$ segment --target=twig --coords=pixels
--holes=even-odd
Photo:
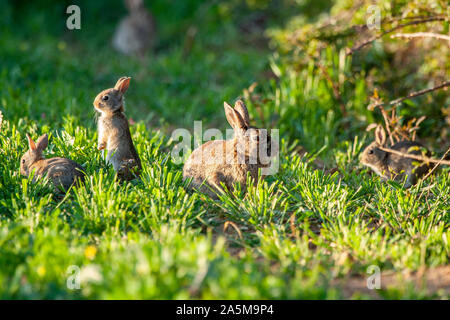
[[[434,91],[440,89],[450,86],[450,81],[446,81],[448,82],[441,83],[440,85],[430,88],[411,93],[405,97],[400,98],[393,100],[388,103],[383,103],[373,106],[373,108],[376,108],[381,106],[390,105],[396,105],[403,101],[404,100],[418,96]]]
[[[421,16],[399,17],[395,17],[390,19],[382,19],[381,24],[387,24],[404,20],[420,20],[434,18],[442,18],[446,19],[444,15],[435,14],[437,15]],[[356,30],[359,30],[368,29],[367,24],[360,24],[358,25],[354,25],[350,27]]]
[[[298,232],[295,227],[295,212],[294,212],[289,219],[290,222],[291,236],[294,237],[298,238]]]
[[[392,121],[389,121],[388,116],[384,108],[383,109],[383,105],[379,106],[378,106],[381,112],[385,122],[386,129],[388,133],[389,138],[391,142],[391,145],[395,144],[394,143],[392,133],[390,129],[390,122]]]
[[[432,169],[432,171],[431,169],[423,179],[424,180],[426,180],[436,169],[442,162],[442,161],[446,161],[444,160],[449,153],[450,151],[450,147],[441,158]]]
[[[421,19],[438,18],[445,18],[445,15],[435,14],[433,15],[429,15],[425,16],[425,15],[420,16],[400,17],[395,17],[389,20],[389,22],[391,22],[403,20],[412,20]]]
[[[398,141],[401,139],[397,136],[400,135],[403,139],[408,140],[410,140],[410,138],[397,127],[396,127],[392,133],[392,134],[396,136],[395,137],[397,140]],[[413,141],[415,140],[415,136],[414,135],[412,139]],[[415,134],[415,131],[414,132]]]
[[[404,38],[408,39],[415,38],[434,38],[442,40],[450,41],[450,36],[444,35],[445,34],[440,34],[428,32],[418,32],[416,33],[397,33],[390,36],[392,38]]]
[[[237,232],[240,239],[241,240],[243,240],[243,237],[241,232],[237,225],[234,222],[230,221],[226,221],[223,228],[223,232],[225,232],[230,224],[236,231]]]
[[[409,158],[421,161],[441,164],[450,165],[450,161],[441,159],[439,160],[422,156],[411,154],[404,153],[393,149],[382,147],[377,147],[380,149],[389,153],[391,153],[399,155],[406,158]],[[448,150],[446,153],[447,154]]]
[[[370,38],[362,43],[358,44],[347,50],[346,54],[348,55],[352,55],[355,51],[357,51],[366,46],[374,41],[379,39],[385,35],[393,32],[397,30],[411,25],[415,25],[429,22],[438,21],[443,21],[446,19],[443,17],[433,17],[426,19],[413,21],[403,24],[399,25],[379,34]]]

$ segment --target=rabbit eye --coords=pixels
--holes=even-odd
[[[103,101],[107,101],[109,98],[109,96],[107,95],[103,96],[102,99]]]
[[[23,159],[22,162],[22,164],[25,164],[25,159]]]
[[[367,153],[372,154],[374,153],[374,150],[372,149]]]

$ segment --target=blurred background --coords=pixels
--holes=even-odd
[[[431,87],[449,79],[449,43],[438,39],[416,39],[390,38],[388,34],[349,55],[350,48],[385,31],[406,23],[398,32],[424,31],[448,34],[448,5],[446,0],[408,1],[309,0],[217,0],[213,1],[185,0],[111,1],[0,0],[0,57],[2,69],[0,75],[0,107],[10,120],[38,121],[55,129],[62,128],[67,118],[75,118],[75,124],[95,128],[93,99],[101,90],[112,87],[119,76],[132,76],[132,81],[127,96],[126,113],[133,121],[142,122],[148,127],[169,133],[176,127],[192,128],[194,120],[204,120],[204,127],[228,128],[223,112],[223,102],[244,98],[256,125],[281,129],[281,136],[291,142],[298,140],[307,150],[316,151],[326,145],[328,150],[357,136],[364,136],[366,127],[373,122],[382,122],[382,116],[378,109],[368,110],[371,98],[386,102],[414,91]],[[448,148],[450,116],[448,91],[441,90],[409,100],[396,107],[397,125],[410,133],[418,130],[419,139],[426,140],[439,152]],[[113,45],[121,23],[131,15],[133,5],[152,16],[147,26],[145,14],[130,22],[131,28],[152,28],[147,34],[150,42],[141,52],[124,54]],[[81,13],[81,30],[70,30],[65,26],[69,15],[65,10],[72,4],[79,6]],[[366,27],[369,6],[375,4],[380,11],[380,29],[370,30]],[[418,127],[414,122],[425,115]]]

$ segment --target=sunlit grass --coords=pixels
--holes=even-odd
[[[354,95],[347,89],[350,114],[360,116],[343,132],[343,119],[326,84],[308,69],[294,74],[284,65],[272,60],[272,68],[278,68],[282,78],[267,80],[258,76],[270,63],[267,53],[240,44],[237,29],[230,21],[225,25],[205,19],[213,33],[201,30],[189,56],[183,53],[184,35],[170,28],[168,22],[162,26],[163,44],[159,52],[143,66],[137,59],[120,57],[107,46],[99,48],[109,34],[96,34],[88,26],[79,35],[51,34],[28,38],[26,33],[48,16],[40,12],[23,28],[0,36],[0,54],[3,70],[0,74],[0,106],[4,119],[0,132],[0,298],[53,299],[93,298],[106,299],[321,299],[348,298],[332,281],[358,275],[365,282],[368,266],[377,265],[384,271],[398,273],[448,265],[450,250],[450,177],[448,168],[442,169],[425,181],[407,190],[394,183],[383,183],[358,163],[358,157],[369,138],[361,129],[371,117],[364,104],[366,100],[365,84],[360,82]],[[182,164],[173,163],[170,152],[177,143],[170,139],[171,128],[184,126],[191,131],[194,120],[204,120],[204,127],[227,128],[222,106],[224,100],[233,101],[255,80],[261,80],[260,94],[267,98],[260,107],[248,100],[251,119],[260,125],[264,122],[280,129],[280,171],[257,184],[250,181],[248,191],[221,192],[219,201],[189,190],[182,178]],[[92,100],[99,91],[114,84],[117,76],[128,75],[133,78],[127,97],[126,112],[135,122],[131,127],[132,137],[143,164],[141,179],[120,184],[96,147],[97,135]],[[83,165],[87,175],[85,184],[72,188],[66,196],[54,194],[50,181],[43,179],[35,183],[19,174],[19,159],[27,149],[26,132],[35,137],[48,132],[50,140],[45,155],[67,157]],[[384,298],[449,298],[445,295],[419,290],[406,285],[377,293]],[[67,285],[73,265],[79,272],[81,289],[72,291]],[[299,144],[312,153],[302,156],[296,151]],[[180,25],[188,25],[191,17],[184,17],[179,11]],[[102,10],[92,3],[88,15]],[[339,53],[329,52],[330,60],[337,59]],[[320,158],[326,167],[317,166],[314,160]],[[8,16],[9,5],[2,15]],[[367,297],[356,293],[354,298]]]

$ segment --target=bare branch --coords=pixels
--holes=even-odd
[[[443,17],[433,17],[431,18],[430,18],[419,20],[412,21],[407,23],[401,24],[388,30],[370,38],[367,40],[361,43],[356,45],[351,48],[347,48],[347,50],[346,54],[348,55],[352,55],[353,53],[370,44],[374,41],[379,39],[385,35],[393,32],[399,29],[412,25],[422,24],[424,23],[436,21],[443,21],[446,19]]]
[[[419,32],[415,33],[397,33],[390,36],[392,38],[404,38],[408,39],[417,38],[434,38],[442,40],[450,41],[450,36],[449,36],[442,34],[427,32]]]
[[[430,88],[411,93],[405,97],[400,98],[393,100],[388,103],[383,103],[373,106],[373,108],[376,108],[381,106],[390,105],[396,105],[405,100],[408,99],[422,95],[436,90],[444,88],[450,86],[450,81],[446,81],[437,86]]]
[[[427,174],[423,179],[424,180],[426,180],[437,168],[442,162],[442,161],[446,161],[444,160],[449,153],[450,152],[450,148],[449,148],[442,157],[436,164]]]
[[[449,151],[449,149],[446,153],[440,160],[412,154],[404,153],[393,149],[382,147],[377,147],[380,149],[389,153],[397,154],[398,155],[403,157],[417,160],[426,162],[435,163],[441,164],[450,165],[450,161],[448,160],[444,160],[445,157]]]
[[[433,14],[431,15],[413,16],[399,17],[395,17],[390,19],[389,22],[399,21],[404,20],[416,20],[434,18],[445,18],[445,15],[439,14]]]

